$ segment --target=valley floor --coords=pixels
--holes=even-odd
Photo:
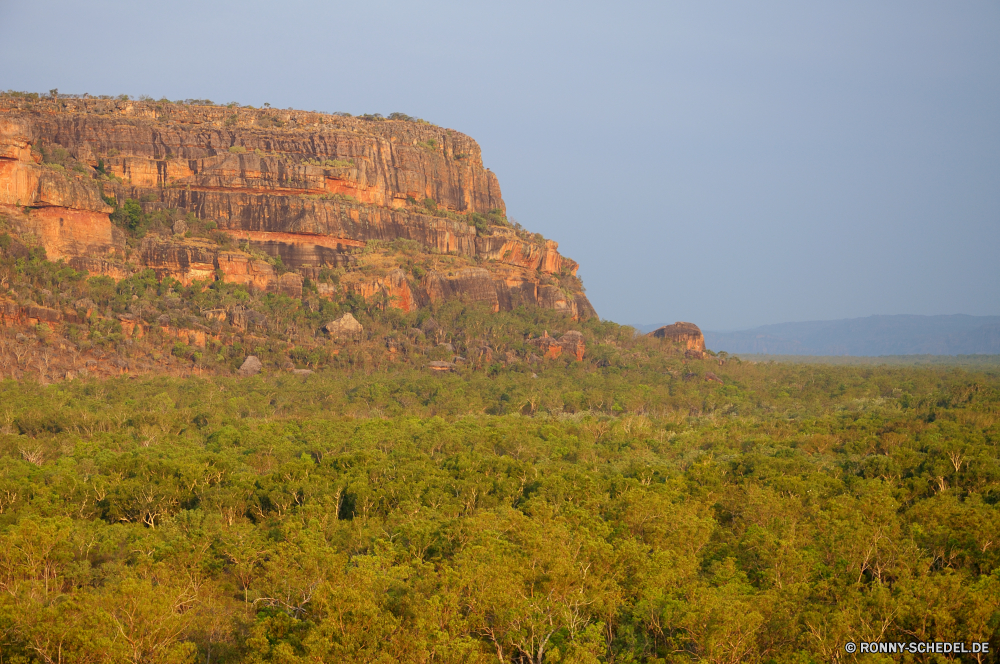
[[[1000,376],[995,369],[804,364],[684,359],[640,340],[595,339],[593,326],[585,329],[600,360],[496,363],[432,374],[421,363],[332,365],[306,377],[274,371],[258,377],[155,377],[73,380],[44,385],[32,380],[0,381],[0,662],[850,662],[846,641],[990,641],[990,654],[974,661],[995,662],[1000,648]],[[905,654],[900,661],[944,661]]]

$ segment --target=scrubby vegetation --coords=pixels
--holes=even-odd
[[[553,311],[520,311],[495,314],[486,306],[455,301],[433,308],[406,314],[393,307],[392,297],[380,292],[366,300],[339,285],[348,278],[383,276],[393,269],[402,268],[410,279],[419,279],[431,269],[450,274],[471,264],[467,257],[424,253],[414,241],[399,239],[389,243],[370,242],[349,267],[321,269],[316,279],[304,281],[302,297],[263,292],[219,280],[197,281],[187,286],[170,277],[159,279],[149,268],[121,280],[91,275],[60,262],[46,261],[44,249],[26,245],[5,231],[0,218],[0,300],[25,311],[37,306],[62,319],[58,322],[42,320],[30,329],[0,328],[0,378],[35,378],[45,382],[72,377],[129,373],[232,373],[248,355],[257,355],[270,369],[293,368],[307,369],[400,366],[423,368],[429,359],[466,358],[469,370],[497,371],[513,362],[527,362],[533,353],[526,339],[577,328],[593,339],[592,357],[626,364],[655,354],[655,344],[633,338],[631,329],[594,321],[578,324]],[[144,213],[139,202],[127,198],[111,216],[127,233],[130,248],[148,233],[169,234],[183,220],[185,236],[196,242],[204,240],[236,248],[232,238],[192,215],[176,218],[170,209]],[[346,344],[328,336],[321,327],[343,313],[351,313],[365,325],[365,335]],[[272,264],[279,273],[283,270],[280,259],[241,244],[243,252]],[[575,286],[575,276],[555,275],[546,279],[554,285]],[[449,358],[437,357],[439,343],[452,344]]]

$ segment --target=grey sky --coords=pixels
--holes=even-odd
[[[709,329],[734,329],[769,323],[887,314],[1000,314],[1000,4],[990,1],[676,3],[508,2],[189,2],[0,0],[0,89],[197,98],[351,113],[402,111],[469,134],[482,144],[485,164],[498,174],[510,216],[560,242],[563,253],[579,261],[588,292],[601,317],[636,323],[689,320]]]

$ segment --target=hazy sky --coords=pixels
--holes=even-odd
[[[0,0],[0,89],[185,98],[357,113],[401,111],[468,134],[480,141],[486,166],[498,174],[510,217],[560,243],[563,253],[579,261],[588,293],[600,316],[628,324],[692,320],[707,329],[735,329],[769,323],[888,314],[1000,314],[1000,5],[994,0],[865,2],[513,2],[267,1],[189,2]]]

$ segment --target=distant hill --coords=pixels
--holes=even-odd
[[[711,350],[750,354],[850,356],[909,355],[913,354],[938,355],[1000,354],[1000,316],[942,315],[938,316],[892,315],[850,319],[774,324],[736,332],[704,332],[706,345]],[[641,331],[650,326],[637,326]]]

